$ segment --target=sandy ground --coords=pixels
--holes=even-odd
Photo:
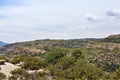
[[[20,68],[19,66],[6,62],[5,63],[4,65],[0,65],[1,69],[0,72],[4,73],[7,77],[8,78],[5,80],[9,80],[8,79],[11,75],[10,72],[15,69]],[[39,72],[43,72],[45,70],[41,69],[38,69],[40,70],[27,70],[28,73],[31,74],[29,73]]]
[[[10,72],[15,69],[19,68],[21,68],[17,66],[7,62],[6,61],[4,65],[0,65],[1,68],[0,72],[4,73],[7,77],[11,76]]]

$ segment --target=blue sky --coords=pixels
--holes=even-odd
[[[31,40],[42,39],[68,39],[85,38],[89,38],[93,37],[96,38],[100,38],[105,37],[111,34],[119,34],[120,32],[120,0],[0,0],[0,41],[11,42],[27,41]]]

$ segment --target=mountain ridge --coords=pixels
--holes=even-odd
[[[8,44],[2,41],[0,41],[0,47],[7,45]]]
[[[120,34],[113,34],[115,35],[111,35],[103,39],[103,41],[107,42],[116,43],[120,43]]]
[[[34,54],[44,53],[44,52],[53,50],[55,48],[67,48],[71,49],[76,48],[99,48],[112,50],[116,48],[120,48],[120,44],[117,44],[120,42],[120,38],[119,40],[118,36],[120,36],[120,35],[117,35],[117,40],[116,38],[116,35],[112,35],[112,38],[111,35],[105,38],[98,38],[100,39],[92,38],[77,39],[67,40],[52,40],[48,39],[40,40],[28,41],[24,42],[20,42],[9,44],[0,49],[0,53],[5,54],[14,53],[18,52],[16,53],[22,53],[20,52],[30,54],[36,53]]]

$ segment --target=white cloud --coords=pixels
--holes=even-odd
[[[119,19],[118,21],[109,19],[104,19],[102,12],[102,10],[104,14],[104,9],[105,9],[109,6],[105,6],[107,5],[101,7],[103,0],[97,6],[98,1],[94,0],[90,1],[88,0],[82,1],[84,0],[56,0],[19,0],[19,1],[24,4],[15,5],[11,6],[12,5],[6,6],[4,6],[0,7],[0,14],[2,18],[0,18],[0,40],[5,40],[9,42],[20,41],[44,38],[75,38],[84,37],[84,34],[86,34],[86,37],[91,37],[91,36],[95,37],[101,33],[99,32],[94,35],[89,33],[89,28],[93,28],[97,29],[99,26],[99,29],[102,25],[102,28],[107,27],[112,25],[114,28],[114,25],[119,27],[120,23]],[[113,8],[115,4],[113,5],[110,3],[108,4],[112,6]],[[118,12],[114,11],[115,15],[117,13],[118,15]],[[95,5],[94,6],[94,1],[97,4]],[[112,32],[109,28],[108,30],[109,30]],[[92,13],[90,14],[89,14],[86,13]],[[86,15],[85,17],[85,14],[88,14]],[[11,0],[14,1],[16,0]],[[94,32],[95,34],[95,29]]]
[[[92,22],[96,22],[100,21],[100,18],[97,16],[92,16],[94,15],[87,14],[85,17],[86,20]]]
[[[113,18],[120,18],[120,8],[116,8],[114,9],[108,10],[106,11],[106,15]]]

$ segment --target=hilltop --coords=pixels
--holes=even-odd
[[[112,39],[111,38],[119,39],[120,38],[120,34],[115,34],[117,35],[111,35],[106,38]]]
[[[117,35],[111,35],[103,39],[105,40],[102,41],[109,42],[116,43],[120,43],[120,34],[115,34]]]

